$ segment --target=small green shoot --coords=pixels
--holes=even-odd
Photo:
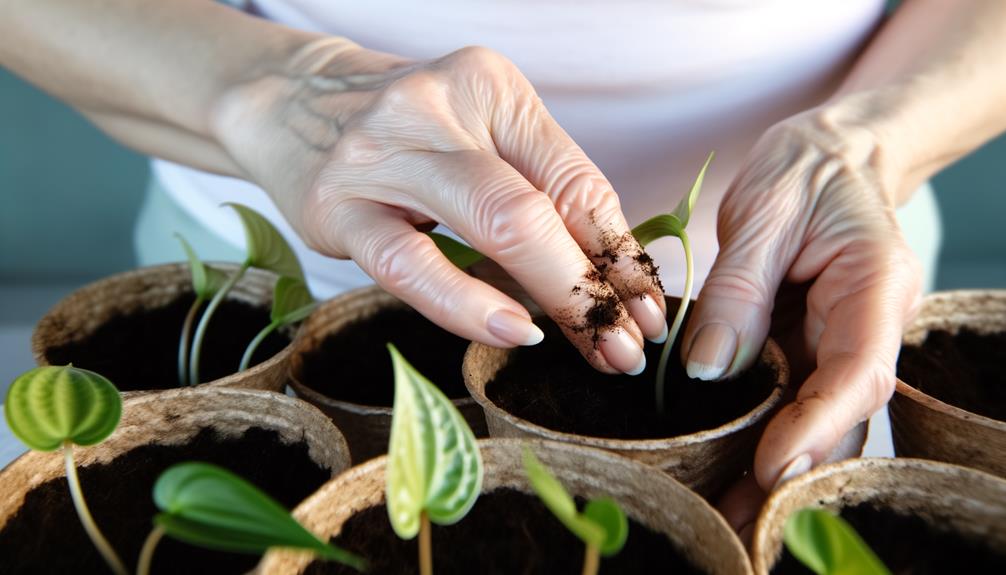
[[[686,261],[686,279],[681,302],[671,326],[659,360],[655,383],[656,405],[659,413],[665,413],[665,380],[668,361],[675,341],[682,325],[691,297],[694,273],[692,249],[686,229],[694,206],[698,198],[707,169],[714,157],[714,153],[710,153],[687,195],[682,198],[671,214],[658,215],[633,228],[632,233],[643,247],[659,238],[671,236],[677,237],[681,241]]]
[[[583,513],[578,512],[574,500],[560,483],[539,460],[529,448],[525,447],[523,453],[524,469],[532,487],[546,506],[570,531],[584,542],[586,546],[582,575],[596,575],[599,565],[599,556],[609,557],[616,554],[623,548],[628,536],[628,521],[625,515],[615,501],[609,498],[599,498],[590,500],[585,507]]]
[[[183,387],[187,385],[188,371],[188,356],[192,331],[198,312],[206,301],[212,298],[215,294],[227,281],[226,273],[207,265],[199,259],[192,247],[180,234],[176,233],[175,237],[179,240],[186,254],[191,272],[192,285],[195,298],[186,316],[182,329],[179,346],[178,361],[179,386]]]
[[[826,510],[806,508],[793,513],[787,520],[784,529],[784,542],[789,551],[803,564],[818,575],[890,575],[889,571],[853,528],[842,518]]]
[[[274,290],[272,307],[270,315],[271,322],[257,334],[247,347],[240,362],[239,371],[246,369],[250,366],[254,353],[265,338],[274,331],[288,325],[296,323],[304,319],[312,313],[317,305],[308,288],[303,280],[282,275],[277,281]]]
[[[71,498],[85,531],[109,566],[116,575],[125,575],[127,572],[122,561],[96,525],[86,503],[78,477],[73,454],[73,445],[88,446],[102,442],[116,429],[122,413],[122,402],[118,391],[110,381],[97,373],[69,366],[47,366],[35,368],[16,378],[9,388],[4,405],[5,416],[12,433],[32,449],[45,452],[62,449]]]
[[[460,269],[465,269],[485,259],[484,255],[470,247],[457,241],[450,237],[436,232],[428,232],[429,236],[434,242],[447,259]]]
[[[138,575],[147,575],[157,542],[165,534],[194,545],[224,551],[259,554],[273,547],[297,548],[309,551],[324,559],[339,562],[360,571],[366,571],[366,561],[359,556],[320,540],[296,521],[280,504],[240,477],[218,466],[200,462],[184,462],[171,467],[161,474],[153,489],[154,502],[161,511],[154,519],[155,527],[144,546],[137,571]]]
[[[250,208],[237,203],[227,203],[238,213],[245,232],[247,255],[241,266],[213,296],[201,318],[195,332],[189,364],[189,385],[199,384],[199,373],[200,353],[204,337],[211,318],[228,293],[239,281],[250,267],[270,270],[280,275],[304,281],[304,275],[298,259],[292,249],[275,227],[262,216]]]
[[[392,357],[395,378],[395,394],[386,473],[386,496],[389,519],[396,535],[407,540],[420,535],[419,558],[421,575],[432,575],[431,521],[439,525],[449,525],[460,521],[473,506],[481,490],[483,475],[482,459],[473,433],[459,412],[444,394],[410,365],[392,344],[387,344]]]

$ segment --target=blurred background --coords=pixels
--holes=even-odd
[[[146,159],[115,144],[69,109],[0,68],[0,305],[0,393],[14,376],[33,365],[29,349],[30,332],[35,321],[62,296],[90,280],[134,267],[132,229],[148,175]],[[970,287],[1006,287],[1006,138],[1001,137],[936,177],[934,183],[944,219],[944,239],[937,284],[938,289]]]

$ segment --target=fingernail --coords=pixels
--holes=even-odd
[[[652,296],[647,294],[639,298],[631,298],[626,304],[627,309],[647,339],[658,344],[662,343],[667,339],[668,331],[666,317]]]
[[[533,346],[544,340],[544,333],[529,319],[505,309],[500,309],[491,314],[487,322],[487,329],[494,336],[515,346]]]
[[[784,483],[810,470],[813,462],[811,456],[805,453],[795,458],[784,468],[776,482],[773,488],[774,490]]]
[[[752,522],[747,524],[738,530],[738,537],[741,541],[745,548],[750,548],[751,543],[753,538],[755,524],[756,523]]]
[[[737,334],[731,327],[720,323],[713,323],[702,327],[695,337],[689,353],[686,365],[686,370],[689,377],[706,381],[721,379],[726,373],[733,360],[737,347]]]
[[[615,330],[605,333],[599,346],[602,354],[606,360],[611,366],[628,375],[638,375],[646,368],[646,359],[643,350],[634,338],[628,333],[620,328]]]

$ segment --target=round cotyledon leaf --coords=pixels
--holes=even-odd
[[[784,542],[789,551],[803,564],[818,575],[890,575],[889,571],[854,529],[841,517],[823,509],[805,508],[797,511],[788,517],[784,527]]]
[[[117,389],[109,380],[97,373],[69,365],[37,367],[16,378],[9,388],[5,402],[5,417],[14,435],[31,448],[40,451],[54,451],[66,442],[84,446],[100,443],[114,431],[121,417],[122,401]]]
[[[617,554],[624,546],[627,540],[629,527],[627,517],[615,501],[609,498],[597,498],[589,501],[585,507],[582,515],[603,529],[605,536],[599,547],[600,553],[605,556],[611,556]]]

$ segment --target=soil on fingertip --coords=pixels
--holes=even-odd
[[[842,509],[840,515],[847,520],[891,572],[918,575],[934,575],[952,573],[1006,573],[1006,554],[995,552],[988,543],[980,538],[969,538],[951,530],[949,521],[938,518],[931,523],[918,516],[897,513],[887,508],[879,508],[870,503],[864,503]],[[809,574],[814,573],[805,567],[784,547],[782,556],[771,570],[772,574],[785,575]]]
[[[178,353],[182,327],[195,296],[189,293],[162,307],[114,316],[91,334],[79,340],[46,349],[44,353],[50,365],[72,365],[96,372],[106,377],[121,391],[170,389],[178,387]],[[246,348],[255,336],[270,323],[269,309],[256,307],[238,300],[225,300],[216,311],[208,326],[201,353],[200,370],[201,382],[207,382],[236,373]],[[289,336],[277,330],[265,339],[253,355],[253,366],[275,355],[290,343]]]
[[[432,532],[433,565],[437,574],[462,574],[477,573],[490,575],[533,574],[547,575],[581,573],[584,554],[584,544],[563,526],[538,498],[512,489],[501,488],[481,495],[468,515],[460,522],[450,526],[434,526]],[[417,549],[415,540],[404,541],[396,536],[390,524],[386,507],[382,505],[363,509],[348,519],[332,543],[361,555],[369,561],[369,573],[404,575],[417,573]],[[647,574],[657,571],[678,574],[703,574],[685,558],[685,552],[664,536],[631,519],[625,547],[615,556],[601,559],[599,573],[604,574]],[[314,561],[305,571],[306,575],[355,574],[353,569],[331,562]],[[578,507],[583,508],[583,500],[578,500]]]
[[[905,383],[943,402],[971,412],[1001,421],[1006,421],[1006,332],[983,334],[967,329],[962,329],[956,334],[941,330],[929,332],[924,342],[917,346],[903,346],[898,360],[897,375]]]
[[[284,444],[276,431],[251,427],[240,437],[223,437],[210,428],[204,428],[187,443],[179,445],[148,445],[136,448],[104,464],[96,464],[79,468],[81,487],[96,523],[127,566],[134,566],[157,513],[152,494],[153,487],[160,474],[170,466],[185,461],[205,461],[227,468],[258,487],[289,509],[293,508],[331,477],[331,472],[318,466],[310,457],[306,442]],[[65,478],[61,477],[40,484],[28,493],[21,507],[0,531],[0,573],[109,573],[108,567],[84,531],[74,509]],[[259,562],[259,555],[206,550],[165,536],[155,551],[152,573],[247,573]]]

